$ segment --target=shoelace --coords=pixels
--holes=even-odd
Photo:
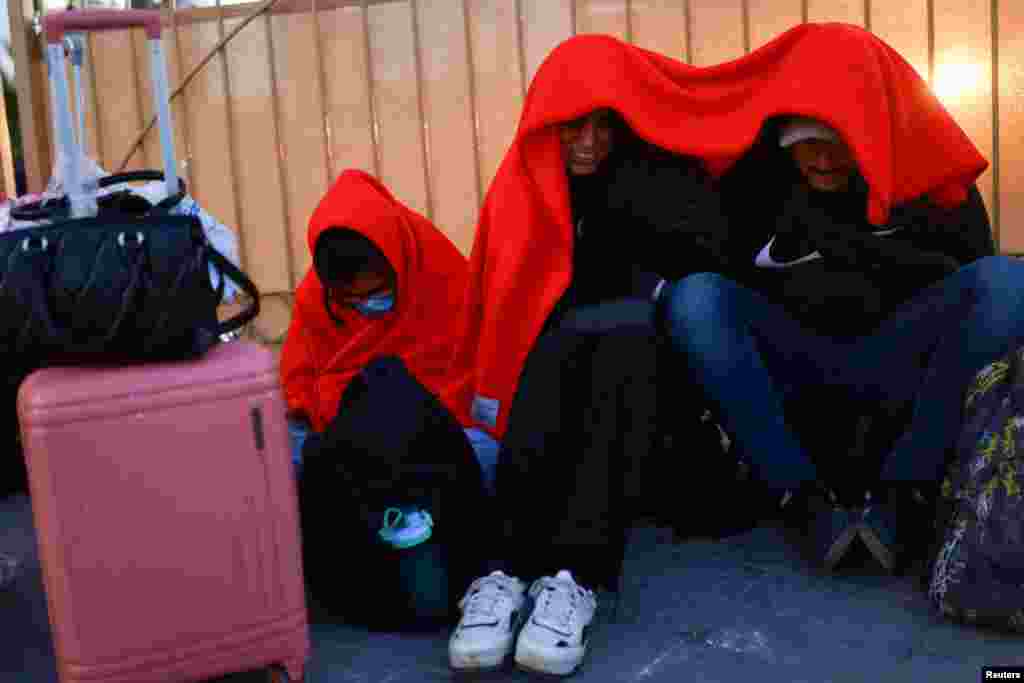
[[[544,578],[538,591],[537,616],[543,621],[552,624],[567,633],[573,632],[580,600],[585,596],[585,592],[580,587],[572,588],[559,581],[548,578]]]
[[[462,606],[464,610],[464,617],[472,624],[477,619],[485,619],[489,620],[497,618],[499,607],[503,607],[510,601],[511,597],[505,583],[493,577],[488,577],[476,583],[472,586]]]

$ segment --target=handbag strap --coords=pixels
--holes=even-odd
[[[250,277],[214,248],[211,245],[208,249],[208,257],[221,273],[221,286],[223,286],[223,276],[227,276],[249,296],[250,304],[236,315],[218,324],[215,332],[218,336],[237,330],[250,322],[257,317],[260,311],[260,295],[258,289]]]
[[[215,294],[218,301],[222,299],[224,287],[224,277],[228,277],[250,296],[250,302],[247,307],[227,320],[220,322],[208,331],[212,336],[217,337],[236,330],[250,322],[260,313],[260,296],[257,288],[250,278],[208,243],[204,242],[203,252],[197,257],[201,270],[205,272],[207,263],[212,263],[221,275],[221,279]],[[171,317],[167,311],[153,324],[152,331],[145,345],[148,353],[163,338],[162,331],[170,323]],[[171,299],[177,297],[190,273],[196,271],[184,264],[174,279],[173,286],[167,288],[164,296]]]
[[[70,204],[66,195],[47,198],[19,206],[11,207],[10,218],[14,220],[32,222],[66,219]],[[102,189],[115,185],[132,182],[161,181],[164,177],[163,172],[154,170],[139,170],[103,176],[98,181],[98,188]],[[165,198],[153,206],[153,210],[164,209],[171,209],[183,199],[187,191],[184,179],[179,179],[179,191]],[[103,205],[104,198],[97,198],[102,211],[106,209]]]

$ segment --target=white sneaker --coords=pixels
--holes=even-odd
[[[531,586],[529,594],[535,601],[533,612],[520,633],[515,654],[515,662],[520,667],[531,672],[562,676],[571,674],[578,668],[584,658],[587,642],[587,630],[595,615],[597,602],[592,592],[579,586],[568,571],[560,570],[555,577],[546,577],[539,579]]]
[[[517,629],[524,613],[526,584],[517,578],[508,576],[498,570],[473,582],[458,604],[463,614],[449,641],[449,659],[451,668],[460,671],[476,671],[499,668],[512,649]]]

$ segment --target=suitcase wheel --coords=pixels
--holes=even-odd
[[[275,666],[268,669],[268,683],[302,683],[302,680],[293,681],[284,667]]]

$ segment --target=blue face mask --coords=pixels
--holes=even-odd
[[[354,309],[366,317],[375,317],[380,316],[389,312],[393,309],[395,302],[394,292],[386,293],[369,297],[360,302],[355,302],[351,304]]]

